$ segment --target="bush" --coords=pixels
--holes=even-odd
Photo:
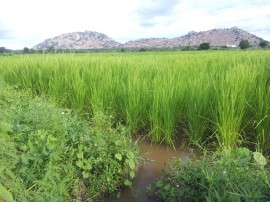
[[[102,114],[98,114],[88,123],[73,115],[70,110],[58,108],[51,102],[44,98],[37,97],[31,98],[30,94],[22,92],[18,92],[0,81],[0,139],[1,143],[0,152],[0,200],[9,201],[70,201],[73,199],[82,200],[95,199],[105,194],[111,194],[117,192],[120,186],[131,185],[131,180],[134,176],[137,154],[137,148],[129,137],[125,128],[119,125],[114,130],[111,126],[110,119],[106,116]]]
[[[266,159],[258,152],[252,152],[245,148],[240,148],[235,150],[227,150],[224,152],[218,152],[211,154],[207,154],[201,161],[189,161],[185,163],[178,161],[170,165],[168,169],[164,171],[162,178],[155,183],[154,187],[150,187],[150,189],[155,196],[161,201],[183,201],[187,202],[216,201],[270,201],[270,186],[269,182],[270,178],[269,170],[265,169]]]

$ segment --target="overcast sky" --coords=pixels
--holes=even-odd
[[[165,37],[170,38],[184,35],[190,31],[203,31],[216,28],[229,28],[235,26],[245,30],[265,39],[270,41],[270,0],[6,0],[2,0],[0,8],[0,46],[14,49],[30,48],[46,39],[62,34],[70,32],[83,31],[87,30],[100,32],[105,34],[119,42],[124,42],[141,38],[156,37]]]

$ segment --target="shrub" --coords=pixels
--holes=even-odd
[[[252,152],[245,148],[239,148],[235,150],[226,150],[223,152],[217,152],[205,155],[201,161],[189,161],[186,163],[179,161],[172,163],[168,169],[164,171],[162,178],[155,183],[154,187],[150,187],[150,189],[155,196],[161,201],[183,201],[187,202],[206,201],[270,201],[270,186],[269,182],[270,178],[269,170],[265,169],[266,159],[258,152]]]
[[[109,118],[103,114],[97,113],[93,120],[88,123],[73,115],[70,110],[58,108],[54,103],[50,102],[44,97],[37,97],[33,98],[27,93],[17,91],[1,82],[0,83],[0,139],[1,143],[0,152],[0,200],[11,201],[70,201],[73,199],[82,200],[95,199],[105,194],[111,194],[117,192],[120,186],[131,185],[131,180],[134,176],[134,172],[136,164],[137,150],[136,146],[128,135],[126,129],[120,125],[113,129]]]

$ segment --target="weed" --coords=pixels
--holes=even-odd
[[[96,199],[107,194],[113,194],[118,192],[119,188],[124,185],[131,186],[131,182],[135,175],[138,151],[127,132],[126,128],[121,125],[113,128],[109,118],[101,113],[96,113],[92,120],[89,122],[84,121],[67,109],[58,108],[53,102],[44,97],[32,97],[30,93],[26,92],[19,92],[0,81],[0,140],[2,145],[0,149],[0,198],[6,201],[69,201],[76,198],[78,200]]]
[[[226,149],[222,151],[218,151],[213,153],[209,152],[200,160],[191,161],[191,160],[186,163],[179,161],[172,163],[164,172],[162,178],[157,181],[150,189],[152,195],[161,201],[193,201],[191,202],[200,201],[270,201],[270,188],[269,184],[270,176],[270,172],[268,168],[266,168],[266,159],[260,152],[252,152],[246,148],[239,148],[235,150]]]

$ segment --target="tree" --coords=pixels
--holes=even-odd
[[[210,43],[206,42],[200,44],[198,49],[201,50],[206,50],[210,49]]]
[[[139,51],[141,52],[145,52],[146,50],[146,48],[140,48]]]
[[[28,54],[30,52],[29,49],[30,48],[24,47],[23,52],[24,54]]]
[[[261,40],[259,44],[259,45],[261,48],[265,48],[268,44],[269,42],[265,40]]]
[[[47,47],[47,51],[51,53],[55,53],[56,51],[55,47],[51,45]]]
[[[251,46],[248,40],[241,40],[239,46],[241,49],[246,49],[250,47]]]
[[[0,47],[0,54],[7,52],[6,48],[4,47]]]

